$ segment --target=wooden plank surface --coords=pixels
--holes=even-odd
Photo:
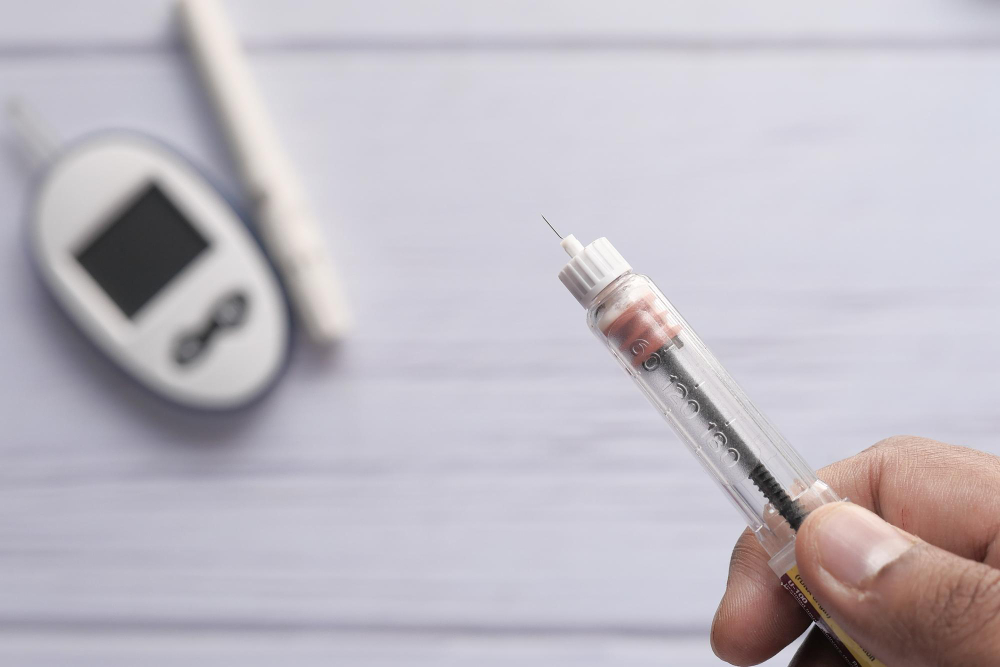
[[[651,46],[720,48],[748,46],[769,49],[791,46],[799,48],[912,47],[996,46],[1000,30],[1000,9],[991,2],[968,0],[843,0],[816,5],[786,0],[762,0],[749,5],[739,0],[624,0],[612,3],[574,0],[467,2],[460,0],[340,0],[283,0],[279,12],[269,0],[231,0],[232,14],[243,37],[252,47],[283,48],[359,48],[441,45],[518,47],[546,45],[565,40],[583,47],[602,45],[625,49]],[[59,0],[35,0],[30,3],[5,0],[10,7],[0,25],[0,43],[5,50],[41,53],[104,47],[139,49],[159,48],[176,42],[170,0],[92,0],[84,4]]]
[[[0,659],[9,664],[57,667],[80,664],[108,667],[133,667],[138,664],[151,667],[203,664],[217,666],[259,667],[284,664],[305,667],[337,665],[360,665],[364,667],[455,667],[473,665],[480,667],[508,667],[512,665],[647,667],[717,665],[705,638],[646,638],[575,636],[571,637],[519,636],[375,635],[361,633],[349,635],[296,631],[292,633],[169,633],[110,635],[101,633],[68,631],[54,637],[50,634],[21,633],[13,637],[0,635]],[[780,664],[787,664],[792,652],[787,650],[779,656]]]
[[[998,451],[994,392],[1000,373],[994,342],[1000,281],[995,259],[1000,100],[1000,54],[989,50],[761,52],[418,50],[410,53],[313,47],[256,51],[253,64],[343,264],[360,315],[359,331],[334,359],[321,358],[300,344],[283,384],[254,411],[222,417],[191,415],[138,393],[79,338],[44,295],[23,252],[23,216],[30,178],[11,149],[0,154],[3,341],[0,388],[7,431],[0,447],[0,650],[10,664],[130,664],[155,652],[161,664],[272,664],[289,651],[301,664],[715,664],[705,639],[740,520],[586,330],[582,312],[554,277],[564,258],[537,213],[585,239],[607,234],[636,267],[652,275],[769,415],[816,466],[836,460],[896,432],[913,432]],[[171,141],[232,189],[231,170],[188,63],[172,49],[38,55],[67,36],[26,30],[31,57],[0,57],[0,96],[25,95],[69,138],[104,127],[134,127]],[[79,39],[112,40],[134,11],[148,29],[161,5],[139,3],[99,29],[84,20]],[[968,20],[983,8],[949,2],[939,25]],[[264,5],[233,5],[244,23],[267,14]],[[682,16],[711,33],[711,20],[688,10]],[[26,26],[43,23],[26,10],[12,14]],[[442,33],[474,28],[441,20]],[[306,19],[326,4],[287,13]],[[489,4],[475,20],[508,11]]]

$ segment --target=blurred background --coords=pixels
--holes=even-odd
[[[34,179],[6,127],[0,128],[0,304],[4,320],[0,357],[0,663],[15,665],[666,665],[716,665],[707,636],[742,520],[584,326],[584,312],[555,277],[566,257],[538,213],[585,242],[607,235],[638,270],[651,275],[789,440],[818,468],[897,433],[913,433],[1000,453],[997,216],[1000,205],[1000,4],[984,0],[847,0],[819,5],[782,0],[467,2],[456,0],[226,0],[259,84],[338,260],[357,315],[357,330],[330,356],[297,335],[288,371],[271,394],[247,410],[218,416],[176,408],[137,388],[67,322],[33,271],[25,242]],[[115,126],[140,130],[172,144],[239,198],[235,170],[166,0],[6,1],[0,7],[0,99],[16,95],[32,103],[66,140]]]

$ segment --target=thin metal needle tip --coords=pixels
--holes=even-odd
[[[564,238],[553,226],[545,217],[543,214],[542,216],[541,216],[546,223],[550,228],[557,236],[559,238],[562,240]]]

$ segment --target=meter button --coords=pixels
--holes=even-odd
[[[246,321],[249,307],[249,300],[245,293],[238,291],[225,297],[218,302],[205,324],[199,329],[185,333],[179,339],[174,349],[173,354],[174,361],[180,366],[188,366],[200,357],[209,346],[213,338],[222,331],[238,327]]]
[[[184,335],[178,342],[174,351],[174,359],[177,364],[181,366],[185,366],[189,364],[199,357],[203,352],[206,346],[206,340],[198,333]]]
[[[248,298],[243,292],[236,292],[225,298],[217,307],[213,316],[213,320],[218,328],[228,328],[240,326],[246,319],[248,307]]]

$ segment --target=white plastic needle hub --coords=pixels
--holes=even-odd
[[[574,235],[570,234],[561,240],[560,244],[570,257],[574,257],[584,249],[583,244],[576,239]]]

